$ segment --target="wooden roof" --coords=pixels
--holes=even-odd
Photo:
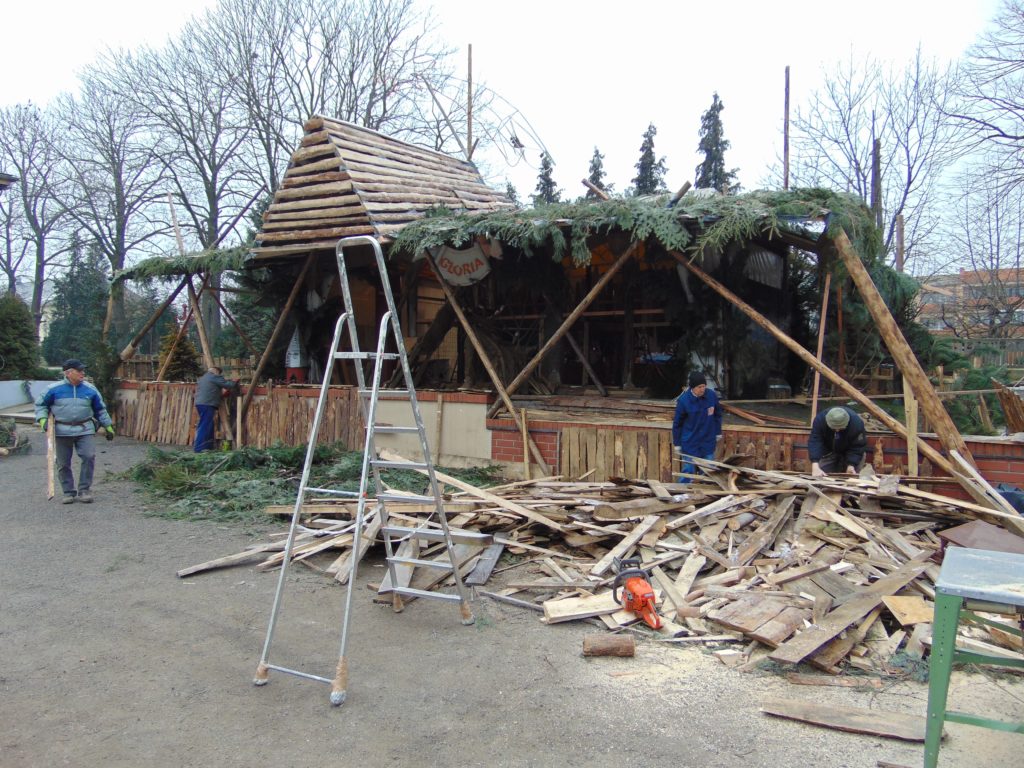
[[[263,218],[263,224],[251,253],[253,258],[265,259],[333,249],[340,238],[359,234],[376,235],[384,243],[406,224],[422,218],[427,209],[443,206],[456,211],[481,212],[514,207],[506,196],[486,186],[473,163],[387,137],[373,130],[315,115],[304,124],[305,135],[292,156],[282,183]]]

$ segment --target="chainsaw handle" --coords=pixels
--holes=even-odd
[[[618,590],[623,584],[626,579],[633,577],[648,578],[647,573],[641,569],[637,568],[628,568],[617,573],[613,584],[613,600],[617,603],[621,602],[618,594]]]

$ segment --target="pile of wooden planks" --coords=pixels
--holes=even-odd
[[[492,534],[492,545],[459,544],[456,552],[465,581],[491,598],[538,611],[546,624],[588,619],[614,632],[633,631],[667,642],[729,644],[714,652],[727,665],[745,664],[767,659],[787,666],[803,662],[833,674],[851,668],[881,674],[896,672],[891,660],[898,651],[920,658],[929,644],[935,581],[946,541],[956,544],[963,527],[1024,547],[1024,539],[1008,530],[1008,522],[1020,527],[1021,516],[917,489],[894,476],[831,476],[820,478],[702,461],[706,473],[687,485],[652,480],[572,481],[545,477],[482,490],[438,472],[438,480],[453,490],[445,499],[451,527]],[[294,559],[342,582],[351,569],[355,502],[325,500],[308,505],[293,554]],[[616,560],[639,556],[655,588],[663,627],[650,631],[612,599]],[[283,559],[283,534],[275,541],[180,571],[179,576],[260,558],[259,570],[277,567]],[[1019,655],[1021,641],[997,628],[977,628],[962,639],[966,646]],[[446,571],[407,567],[400,580],[420,589],[445,588]],[[430,515],[431,507],[412,501],[388,504],[389,515],[403,525]],[[373,545],[380,527],[379,515],[371,504],[361,553]],[[441,546],[411,555],[421,559],[448,557]],[[390,576],[378,586],[379,599],[388,599]],[[270,508],[271,513],[290,515],[292,507]]]

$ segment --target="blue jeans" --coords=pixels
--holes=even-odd
[[[95,458],[95,439],[93,434],[87,434],[76,436],[66,437],[56,436],[55,441],[57,474],[64,495],[76,495],[76,490],[74,474],[72,467],[73,452],[77,452],[80,462],[78,492],[90,490],[94,472]]]
[[[706,454],[688,454],[684,453],[683,463],[681,469],[681,475],[678,480],[679,483],[689,483],[692,481],[684,475],[696,473],[696,466],[692,461],[688,460],[688,456],[695,456],[700,459],[711,460],[714,458],[714,451]]]
[[[199,415],[199,420],[196,429],[194,445],[194,452],[198,453],[204,451],[214,449],[214,420],[217,410],[217,406],[207,405],[202,405],[196,404],[196,408]]]

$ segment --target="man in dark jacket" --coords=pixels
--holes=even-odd
[[[688,377],[688,388],[677,398],[672,430],[673,443],[683,455],[682,475],[678,482],[686,483],[691,481],[684,475],[694,474],[695,467],[690,457],[697,457],[709,460],[713,458],[716,444],[722,433],[722,411],[719,405],[719,399],[715,391],[707,389],[706,378],[702,372],[694,371]]]
[[[827,473],[835,473],[845,471],[850,474],[856,474],[862,465],[867,446],[865,426],[861,418],[850,409],[840,406],[818,414],[812,424],[808,445],[808,451],[811,464],[812,475],[816,477],[823,476]]]
[[[195,433],[194,452],[198,453],[214,447],[214,417],[221,402],[223,389],[238,391],[238,382],[223,378],[221,368],[213,366],[198,380],[196,388],[195,405],[199,418]]]
[[[76,502],[92,503],[91,487],[95,463],[95,436],[98,425],[102,427],[108,440],[113,439],[114,429],[102,397],[97,389],[85,381],[84,365],[79,359],[68,359],[63,364],[64,378],[47,389],[35,402],[35,418],[44,432],[49,421],[53,420],[50,428],[54,429],[57,472],[63,493],[63,504],[70,504]],[[76,451],[80,460],[80,465],[77,489],[71,463]]]

